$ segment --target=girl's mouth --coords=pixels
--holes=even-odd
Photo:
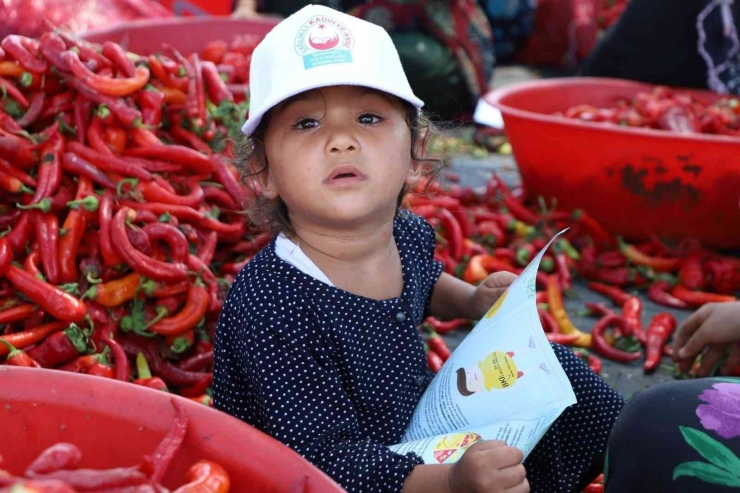
[[[359,169],[351,165],[339,165],[333,169],[329,175],[324,181],[325,184],[333,186],[349,186],[368,180],[368,176],[359,171]]]

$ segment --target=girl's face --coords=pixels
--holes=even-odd
[[[418,180],[421,166],[411,160],[410,135],[404,107],[396,98],[367,88],[354,86],[333,86],[299,94],[274,108],[265,135],[265,146],[268,168],[263,178],[263,191],[269,199],[281,197],[289,211],[291,222],[346,229],[380,218],[387,221],[395,214],[398,196],[404,184],[414,185]]]

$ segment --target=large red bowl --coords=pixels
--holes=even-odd
[[[171,18],[134,21],[105,28],[100,28],[80,33],[80,37],[94,43],[101,43],[111,41],[121,44],[129,51],[141,55],[147,55],[160,51],[163,44],[170,44],[184,54],[200,53],[208,42],[218,40],[229,42],[238,34],[252,34],[265,36],[280,20],[268,17],[247,20],[224,17],[204,17]]]
[[[79,446],[83,454],[82,467],[105,468],[137,465],[145,454],[151,454],[161,440],[173,426],[174,412],[169,394],[112,380],[57,371],[0,366],[0,454],[3,459],[2,468],[19,475],[44,448],[61,441],[70,442]],[[183,448],[176,456],[164,481],[165,486],[173,488],[184,483],[186,470],[199,459],[207,459],[220,463],[230,474],[233,492],[290,492],[306,477],[306,492],[344,492],[331,479],[289,448],[258,430],[226,414],[183,399],[190,420]]]
[[[484,99],[502,112],[505,126],[528,197],[556,197],[560,206],[567,209],[584,208],[613,232],[634,240],[645,239],[653,233],[663,237],[676,239],[694,237],[711,246],[722,248],[740,248],[740,138],[708,135],[681,135],[665,131],[589,123],[552,115],[576,105],[587,104],[603,107],[614,105],[619,98],[631,98],[639,92],[652,90],[653,86],[627,81],[596,78],[566,78],[523,83],[505,87],[487,95]],[[716,98],[717,94],[701,91],[692,91],[698,98]]]

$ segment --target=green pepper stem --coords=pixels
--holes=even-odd
[[[84,209],[89,212],[96,212],[99,207],[99,199],[93,195],[89,195],[83,199],[71,201],[67,203],[67,206],[74,209],[79,209],[80,205]]]
[[[37,209],[44,213],[50,212],[52,204],[50,198],[45,198],[35,204],[27,205],[19,204],[21,203],[16,203],[16,207],[22,210],[30,210]]]
[[[8,354],[6,359],[9,359],[13,357],[17,354],[21,352],[20,350],[16,348],[9,342],[1,338],[0,339],[0,343],[1,343],[9,349],[9,354]]]
[[[143,353],[139,352],[137,355],[136,360],[137,374],[139,379],[146,379],[153,378],[149,367],[146,358]]]

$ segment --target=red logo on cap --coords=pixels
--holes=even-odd
[[[339,36],[335,30],[325,24],[321,24],[310,30],[308,41],[309,45],[316,50],[322,51],[334,48],[339,44],[340,40]]]

